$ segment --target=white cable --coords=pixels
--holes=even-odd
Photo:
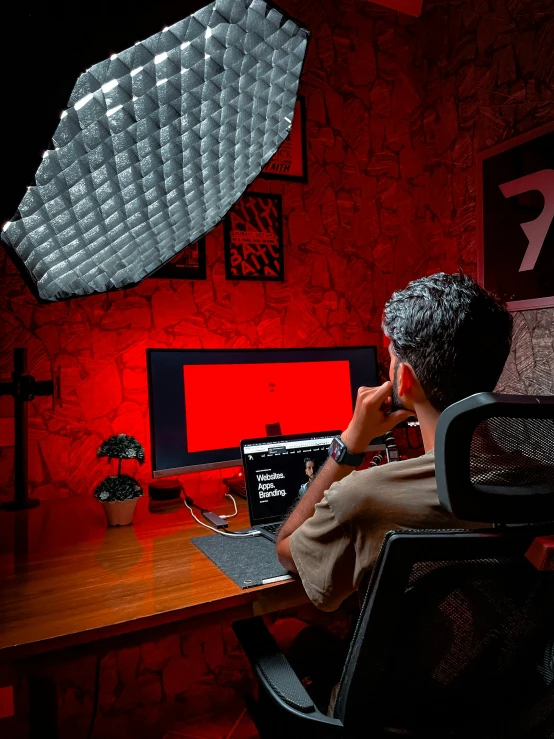
[[[209,525],[199,520],[195,514],[192,508],[185,500],[184,505],[188,508],[194,520],[200,525],[220,535],[227,536],[232,538],[247,537],[259,536],[260,532],[256,531],[252,531],[247,533],[233,533],[225,532]]]
[[[234,509],[234,513],[230,514],[222,515],[219,517],[223,519],[228,519],[232,518],[236,516],[238,512],[236,501],[233,496],[229,493],[225,493],[225,497],[230,498],[230,499],[233,503]]]

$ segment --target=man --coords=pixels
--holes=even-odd
[[[287,569],[300,575],[306,592],[315,605],[328,612],[336,609],[347,596],[359,588],[375,564],[384,536],[388,530],[407,528],[455,528],[476,526],[457,520],[440,506],[437,496],[433,453],[436,426],[441,412],[452,403],[478,392],[493,390],[500,376],[511,347],[512,319],[503,304],[466,275],[440,273],[411,282],[404,290],[395,293],[384,309],[383,327],[390,354],[390,381],[377,388],[360,387],[352,420],[334,447],[335,459],[329,458],[281,529],[276,545],[279,559]],[[419,420],[425,452],[421,457],[361,471],[355,471],[369,442],[414,414]]]
[[[299,487],[299,495],[301,496],[305,494],[308,488],[313,481],[315,477],[315,461],[308,457],[304,458],[305,473],[309,479]]]

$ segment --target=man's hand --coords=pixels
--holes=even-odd
[[[397,411],[390,414],[392,384],[387,382],[379,388],[363,387],[359,389],[353,417],[342,438],[349,452],[356,454],[363,453],[371,440],[389,431],[399,423],[413,415],[413,411]],[[339,465],[329,457],[279,532],[276,544],[278,558],[282,565],[291,572],[297,572],[290,548],[290,535],[314,514],[315,506],[322,500],[324,493],[331,485],[347,476],[354,468],[344,464]]]
[[[343,433],[341,437],[349,452],[356,454],[363,453],[371,440],[391,430],[398,424],[414,415],[412,411],[401,410],[390,413],[391,401],[392,383],[388,381],[379,387],[359,387],[353,418],[348,427]]]

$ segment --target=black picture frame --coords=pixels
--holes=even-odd
[[[306,183],[308,179],[308,167],[306,125],[306,104],[304,96],[298,94],[296,102],[292,126],[288,136],[259,174],[263,179],[293,181]]]
[[[268,193],[246,192],[231,209],[224,220],[224,246],[226,279],[231,280],[258,281],[285,281],[282,217],[282,196]]]
[[[158,269],[155,273],[151,275],[152,278],[171,279],[205,280],[207,276],[206,249],[206,241],[204,236],[200,239],[179,252],[175,257]]]
[[[550,173],[554,168],[554,123],[550,123],[504,142],[477,155],[477,209],[478,249],[477,256],[478,278],[481,285],[499,295],[507,304],[508,310],[524,310],[554,307],[554,179]],[[541,233],[530,241],[537,224],[546,214],[546,219],[540,229]]]

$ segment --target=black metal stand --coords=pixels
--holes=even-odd
[[[39,499],[29,499],[28,493],[28,402],[36,396],[43,396],[52,395],[54,391],[54,384],[52,380],[44,381],[35,381],[34,377],[27,374],[27,348],[15,348],[14,353],[14,369],[12,373],[12,381],[0,381],[0,395],[12,395],[14,399],[14,433],[15,449],[14,472],[14,500],[1,506],[5,510],[19,510],[33,508],[39,505]]]

